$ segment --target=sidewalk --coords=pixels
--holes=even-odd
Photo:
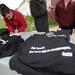
[[[55,31],[60,27],[56,26],[48,29],[50,30],[48,31]]]

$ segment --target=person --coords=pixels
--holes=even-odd
[[[58,0],[58,1],[55,8],[55,19],[58,23],[59,24],[59,28],[66,30],[68,30],[68,32],[71,36],[73,28],[75,28],[74,24],[75,22],[75,2],[71,0]]]
[[[51,18],[52,18],[51,7],[49,5],[48,10],[48,17]]]
[[[54,19],[54,7],[50,7],[49,5],[48,10],[48,16],[50,19]]]
[[[36,29],[38,32],[49,32],[48,25],[48,21],[47,8],[46,1],[44,0],[31,0],[30,3],[30,8],[31,14],[34,18],[34,21]]]
[[[15,33],[16,29],[17,31],[18,32],[24,32],[27,26],[27,24],[24,18],[24,17],[19,11],[13,10],[9,8],[4,4],[0,4],[0,14],[1,14],[3,18],[5,23],[6,23],[6,26],[10,33]]]

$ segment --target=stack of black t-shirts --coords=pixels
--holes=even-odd
[[[19,47],[24,41],[21,37],[22,36],[9,36],[9,31],[7,29],[3,28],[4,29],[0,29],[0,58],[10,56],[17,52],[17,51]]]
[[[75,45],[71,44],[68,40],[64,39],[66,38],[66,35],[65,34],[60,35],[59,36],[58,31],[53,33],[51,32],[52,33],[42,34],[35,34],[27,39],[21,46],[19,49],[19,50],[11,59],[9,65],[10,63],[10,67],[12,70],[16,70],[19,73],[25,75],[75,75]],[[58,34],[54,34],[56,33]]]

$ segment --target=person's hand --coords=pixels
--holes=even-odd
[[[14,32],[10,32],[10,36],[13,36]]]
[[[18,36],[24,33],[22,32],[20,32],[16,33],[12,32],[11,31],[10,36]]]

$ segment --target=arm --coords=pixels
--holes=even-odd
[[[42,3],[38,2],[38,0],[31,0],[30,3],[30,7],[31,13],[33,17],[38,17],[46,13],[47,13],[47,9],[45,5]]]
[[[21,24],[18,30],[20,31],[18,32],[24,32],[27,27],[27,24],[23,15],[21,14],[20,13],[18,18],[19,18],[20,25]]]
[[[13,27],[7,18],[3,17],[4,20],[9,31],[10,32],[14,32],[14,28]]]

